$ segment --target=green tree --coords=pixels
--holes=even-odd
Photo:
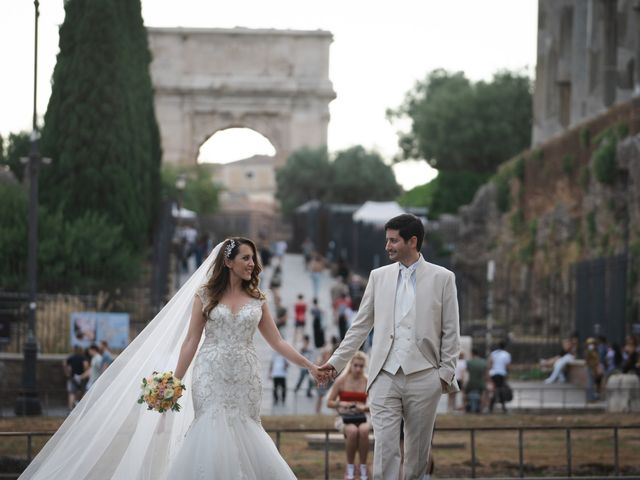
[[[177,166],[167,165],[162,168],[162,187],[163,195],[176,200],[180,200],[183,206],[200,214],[206,214],[215,213],[219,204],[219,194],[221,190],[220,186],[216,184],[212,181],[212,172],[210,167],[206,165],[186,166]],[[180,175],[185,177],[185,188],[183,192],[179,192],[176,186],[176,182]]]
[[[276,197],[280,202],[283,214],[288,217],[294,212],[295,208],[310,200],[317,200],[324,201],[328,199],[329,191],[333,177],[333,172],[326,147],[313,148],[303,148],[292,153],[283,166],[276,171],[276,180],[277,186]]]
[[[390,119],[407,118],[412,122],[410,131],[400,136],[399,145],[404,159],[424,159],[439,172],[424,200],[432,216],[447,212],[456,212],[459,207],[470,202],[478,188],[494,173],[499,165],[530,145],[532,110],[531,81],[525,74],[505,71],[496,73],[491,81],[470,82],[462,72],[452,73],[436,69],[406,94],[404,103],[397,109],[387,112]]]
[[[21,132],[19,133],[10,133],[6,142],[6,150],[4,139],[0,138],[0,165],[7,165],[11,171],[19,181],[23,181],[25,169],[25,164],[22,163],[21,158],[29,156],[30,146],[30,137],[28,132]]]
[[[410,131],[402,135],[399,142],[404,159],[424,159],[437,170],[459,171],[469,171],[481,173],[494,172],[497,166],[530,145],[532,114],[531,80],[524,74],[505,71],[496,73],[490,82],[480,81],[474,84],[466,78],[462,72],[450,73],[443,70],[437,70],[430,73],[425,80],[416,84],[413,90],[407,93],[403,104],[397,110],[388,112],[389,118],[408,118],[412,125]]]
[[[38,210],[38,281],[40,291],[67,291],[94,292],[99,289],[109,290],[128,284],[136,275],[137,263],[132,249],[122,242],[122,227],[111,223],[105,215],[89,211],[72,220],[65,220],[61,211],[51,212],[41,205]],[[20,290],[26,288],[27,248],[27,218],[28,202],[27,193],[23,186],[10,182],[3,182],[0,186],[0,223],[2,230],[0,237],[0,284],[5,290]]]
[[[425,184],[417,186],[403,193],[397,200],[400,205],[406,207],[425,207],[430,208],[432,204],[436,186],[437,186],[436,178]]]
[[[370,200],[378,201],[393,200],[403,191],[396,181],[392,168],[385,164],[381,156],[376,152],[368,152],[361,146],[355,146],[345,150],[337,152],[332,164],[333,176],[328,197],[330,201],[337,203],[358,204]]]
[[[60,29],[59,53],[53,76],[53,87],[46,114],[41,144],[43,153],[52,158],[53,163],[42,170],[41,194],[42,202],[52,212],[61,210],[65,222],[73,222],[92,211],[103,215],[110,224],[121,226],[121,241],[139,253],[147,245],[158,201],[160,186],[160,151],[158,130],[153,111],[153,100],[149,70],[150,55],[141,16],[139,0],[70,0],[65,3],[65,19]]]

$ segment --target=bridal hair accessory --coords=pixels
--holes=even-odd
[[[177,402],[186,388],[179,379],[174,376],[172,371],[162,373],[153,372],[151,376],[142,379],[141,388],[142,392],[138,400],[138,404],[147,403],[147,410],[154,410],[163,413],[168,410],[179,412],[181,407]]]
[[[236,243],[234,239],[230,239],[228,242],[228,243],[225,248],[225,256],[226,258],[230,258],[231,256],[231,254],[236,245]]]

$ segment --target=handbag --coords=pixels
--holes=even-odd
[[[513,392],[511,388],[506,382],[506,380],[504,384],[501,388],[500,396],[504,402],[511,402],[513,399]]]
[[[368,420],[364,412],[358,412],[356,413],[341,413],[340,415],[344,424],[359,424],[364,423]]]

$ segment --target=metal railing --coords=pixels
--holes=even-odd
[[[469,452],[470,478],[478,478],[477,469],[479,462],[477,457],[478,443],[477,434],[489,432],[517,432],[518,470],[518,475],[510,477],[491,477],[495,478],[525,478],[525,465],[524,461],[525,447],[524,437],[526,433],[532,432],[549,431],[563,432],[566,462],[565,469],[565,476],[545,477],[549,478],[598,478],[590,476],[574,477],[574,439],[573,432],[591,430],[604,431],[609,430],[612,434],[612,460],[613,470],[608,476],[627,479],[640,478],[640,472],[635,475],[623,475],[620,460],[620,431],[625,430],[640,432],[640,425],[622,425],[574,426],[566,427],[562,426],[494,427],[450,427],[436,428],[436,439],[438,433],[456,433],[469,434]],[[268,428],[267,432],[275,435],[275,445],[280,451],[283,434],[324,434],[323,457],[324,479],[328,480],[330,472],[329,461],[329,455],[331,443],[329,436],[337,431],[333,429],[319,428]],[[54,432],[35,431],[33,432],[0,432],[0,440],[13,437],[26,437],[26,458],[29,463],[33,457],[33,437],[51,436]],[[12,473],[6,473],[0,477],[9,478],[14,478]]]

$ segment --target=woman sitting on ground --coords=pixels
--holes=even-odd
[[[329,394],[327,404],[328,408],[336,408],[339,415],[336,421],[336,428],[344,434],[347,460],[347,465],[344,480],[351,480],[355,478],[355,460],[356,450],[359,454],[360,466],[360,480],[368,480],[367,459],[369,448],[369,440],[370,422],[367,414],[369,410],[366,391],[367,379],[365,372],[367,361],[367,354],[358,350],[343,372],[336,380]]]

